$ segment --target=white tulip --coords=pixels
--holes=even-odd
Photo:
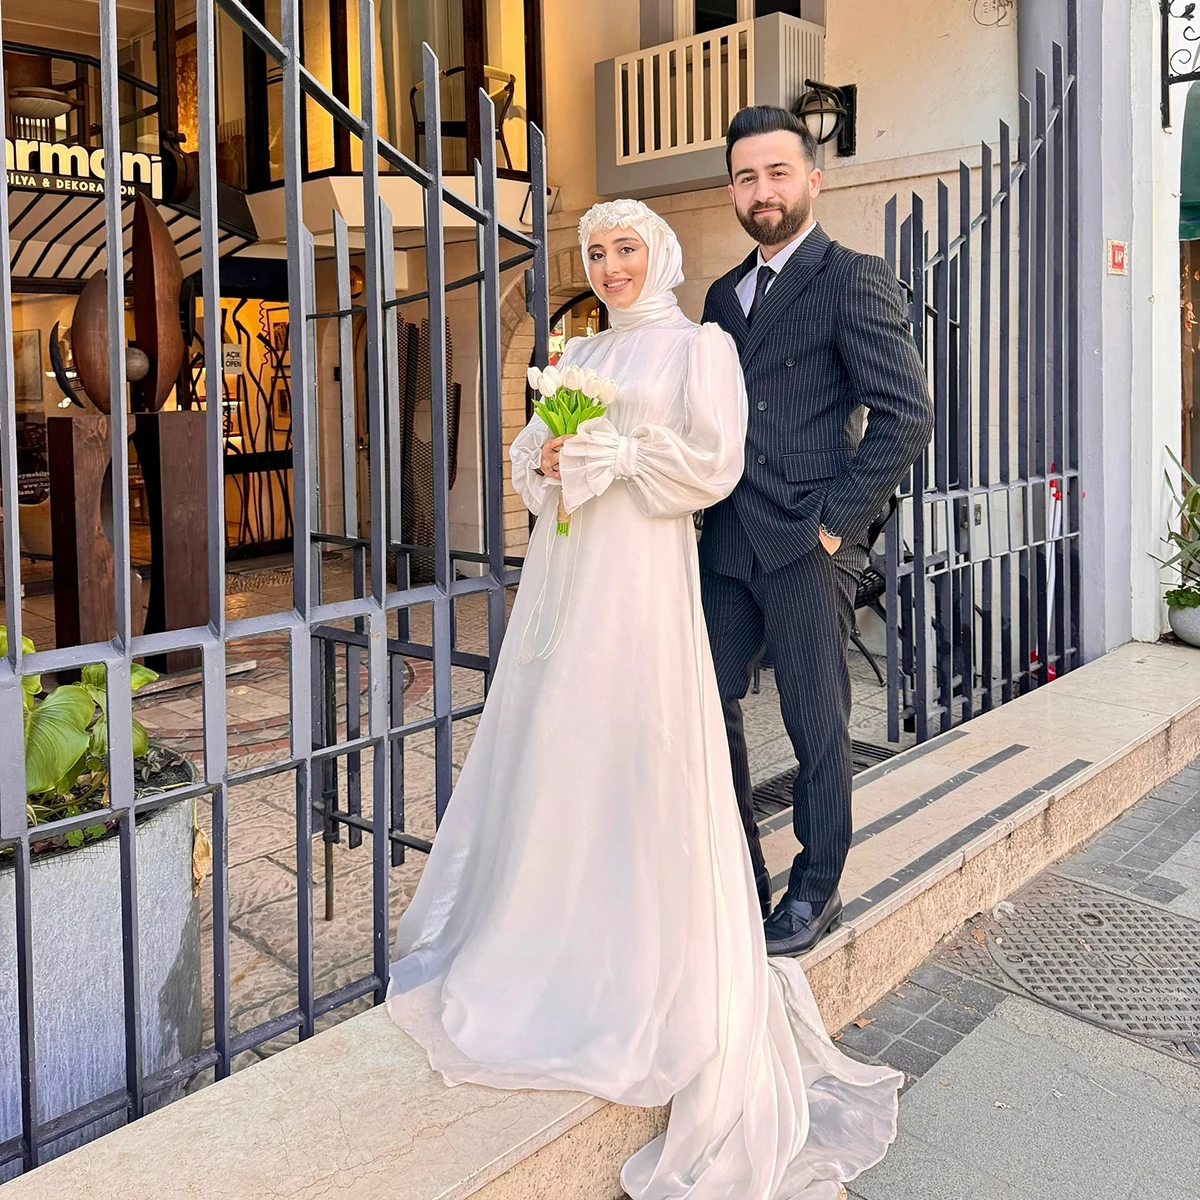
[[[608,405],[612,404],[616,398],[618,389],[617,382],[609,377],[600,381],[598,397],[601,403]]]
[[[541,371],[535,367],[530,367],[527,372],[527,378],[528,384],[531,389],[538,390]]]
[[[548,366],[541,374],[538,385],[539,392],[546,398],[553,397],[563,384],[562,375],[555,366]]]
[[[584,373],[581,389],[586,397],[593,400],[597,399],[600,394],[601,379],[595,371],[587,368]]]
[[[584,375],[579,367],[572,365],[566,367],[563,372],[563,381],[566,388],[570,391],[581,391]]]

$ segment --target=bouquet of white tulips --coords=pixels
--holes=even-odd
[[[560,370],[553,365],[541,370],[531,367],[527,376],[530,387],[538,392],[541,398],[534,406],[534,411],[547,426],[554,438],[577,434],[580,423],[603,415],[617,394],[617,384],[613,379],[601,377],[592,369],[568,366]],[[570,518],[564,507],[560,490],[557,531],[561,535],[569,534]]]

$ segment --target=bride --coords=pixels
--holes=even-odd
[[[632,1200],[833,1200],[846,1182],[879,1161],[895,1136],[899,1074],[849,1060],[832,1045],[798,962],[766,956],[759,902],[736,803],[718,692],[701,607],[692,513],[726,497],[742,473],[747,401],[735,347],[724,331],[686,319],[672,291],[683,281],[680,246],[668,224],[641,202],[622,200],[594,206],[580,222],[581,249],[591,285],[608,308],[611,330],[568,342],[559,366],[589,367],[619,384],[610,410],[568,439],[553,439],[537,416],[512,444],[513,484],[538,519],[498,665],[479,726],[413,901],[400,921],[387,1005],[391,1017],[423,1046],[447,1083],[582,1091],[628,1106],[672,1105],[667,1132],[627,1160],[620,1181]],[[568,536],[556,534],[559,491],[571,518]]]

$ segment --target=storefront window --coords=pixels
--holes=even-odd
[[[497,159],[499,167],[522,172],[528,169],[527,152],[528,96],[527,80],[525,0],[484,0],[485,58],[483,69],[486,89],[495,106],[497,127]]]

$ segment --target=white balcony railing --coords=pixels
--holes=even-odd
[[[824,28],[780,12],[632,52],[596,64],[596,120],[597,182],[601,195],[648,196],[718,186],[725,181],[724,142],[730,121],[739,109],[756,103],[792,107],[805,91],[805,81],[823,79]]]
[[[754,21],[746,21],[703,34],[695,35],[628,54],[615,60],[616,163],[627,164],[695,150],[708,149],[722,144],[731,118],[741,108],[754,103],[753,58]]]

